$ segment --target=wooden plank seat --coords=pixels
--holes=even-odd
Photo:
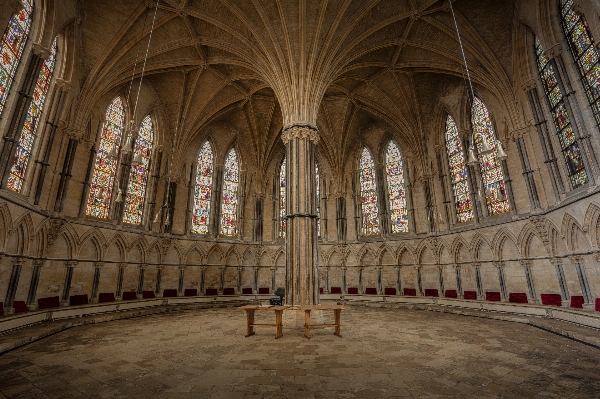
[[[249,337],[255,334],[254,327],[276,327],[276,339],[283,337],[282,328],[282,315],[284,310],[289,308],[292,306],[283,305],[285,306],[265,306],[251,305],[248,305],[237,308],[246,312],[247,326],[247,333],[244,337]],[[260,323],[255,323],[254,316],[255,318],[255,311],[267,311],[271,310],[275,312],[276,320],[276,324]]]
[[[308,339],[310,338],[310,329],[317,328],[321,328],[334,327],[334,335],[341,337],[341,333],[340,329],[341,325],[341,311],[349,308],[347,306],[337,305],[310,305],[308,306],[300,306],[299,308],[305,312],[305,332],[304,336]],[[326,323],[322,324],[311,324],[311,310],[320,310],[325,311],[332,310],[334,313],[334,324],[329,324]]]

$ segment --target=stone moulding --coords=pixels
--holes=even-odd
[[[294,125],[284,128],[281,134],[282,141],[286,144],[290,141],[297,138],[303,139],[307,139],[313,141],[315,145],[318,143],[320,138],[318,134],[318,130],[314,127],[310,125],[299,125]]]

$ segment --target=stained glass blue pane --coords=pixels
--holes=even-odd
[[[467,181],[467,171],[462,144],[459,136],[458,129],[452,117],[448,114],[446,122],[446,130],[445,134],[448,159],[450,166],[451,181],[452,185],[458,222],[464,222],[472,220],[474,216],[471,205],[469,187]]]
[[[239,166],[237,154],[235,149],[231,149],[228,154],[225,160],[225,164],[223,182],[223,187],[221,203],[221,235],[234,236],[237,234],[237,211],[238,197],[239,175]]]
[[[373,159],[369,151],[365,148],[363,148],[360,158],[359,167],[359,173],[361,196],[362,222],[362,230],[364,235],[373,235],[379,233],[379,227],[378,212],[377,197],[375,175],[375,167]]]
[[[153,141],[153,123],[149,114],[142,121],[135,143],[133,150],[132,159],[138,161],[136,164],[132,164],[129,176],[128,187],[125,200],[123,221],[127,223],[136,224],[140,224],[142,220],[143,209],[145,201],[146,189],[148,182],[148,178]]]
[[[408,217],[406,205],[406,196],[403,172],[403,163],[400,151],[397,145],[392,140],[388,145],[386,153],[386,163],[387,181],[388,195],[390,203],[391,233],[397,233],[408,232]]]
[[[284,158],[281,165],[280,169],[279,178],[279,237],[285,238],[286,230],[286,159]]]
[[[316,189],[315,187],[316,193],[316,202],[317,224],[317,235],[320,239],[321,235],[321,230],[320,209],[320,181],[319,168],[317,163],[315,163],[315,177]]]
[[[213,169],[214,165],[213,160],[213,151],[210,144],[207,140],[199,150],[196,166],[196,179],[194,191],[194,200],[192,216],[192,223],[191,232],[201,234],[209,234],[209,228],[211,208]]]

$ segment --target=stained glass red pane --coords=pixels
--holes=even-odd
[[[285,238],[286,232],[286,159],[284,158],[281,164],[279,176],[279,237]]]
[[[360,159],[359,165],[361,196],[362,222],[363,235],[372,235],[379,234],[379,229],[378,210],[375,171],[375,167],[373,159],[367,148],[363,148]]]
[[[123,221],[127,223],[138,224],[142,223],[142,217],[145,201],[146,189],[148,182],[149,169],[153,143],[153,123],[150,114],[143,119],[134,145],[132,157],[133,160],[140,160],[137,164],[132,163],[129,177],[127,193],[125,200]]]
[[[234,236],[237,234],[237,211],[238,197],[239,175],[239,164],[237,154],[235,149],[231,149],[228,154],[225,161],[222,198],[221,203],[221,235]]]
[[[445,134],[448,159],[450,166],[450,177],[454,196],[456,212],[458,222],[464,222],[472,220],[474,217],[471,205],[469,187],[467,181],[467,171],[463,149],[456,124],[449,114],[446,121],[446,130]]]
[[[320,211],[320,181],[319,168],[317,163],[315,163],[315,167],[316,197],[316,202],[317,224],[317,235],[320,239],[321,235]]]
[[[200,234],[209,234],[209,227],[211,207],[212,190],[213,170],[214,166],[213,159],[213,151],[210,144],[207,140],[199,151],[196,167],[196,179],[194,195],[194,202],[192,218],[192,232]]]
[[[388,195],[390,203],[391,233],[399,233],[408,232],[408,217],[406,205],[406,196],[403,172],[403,163],[400,151],[397,145],[392,140],[388,145],[386,153],[386,161],[387,183]]]

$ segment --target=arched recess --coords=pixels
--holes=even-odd
[[[562,226],[562,234],[566,239],[567,246],[570,251],[575,252],[579,252],[589,250],[591,247],[591,245],[586,234],[585,234],[581,225],[572,215],[567,212],[563,217]]]
[[[425,245],[420,248],[419,259],[419,264],[421,268],[421,286],[423,290],[428,289],[439,289],[439,277],[437,267],[437,257],[433,249],[428,246],[429,245]]]
[[[584,228],[588,233],[590,241],[592,248],[596,249],[600,248],[600,206],[595,203],[591,203],[588,207],[585,215],[584,222]]]
[[[364,291],[367,288],[376,288],[377,286],[376,257],[369,248],[363,247],[363,250],[359,253],[360,259],[360,264],[363,269],[362,276],[362,285]]]

